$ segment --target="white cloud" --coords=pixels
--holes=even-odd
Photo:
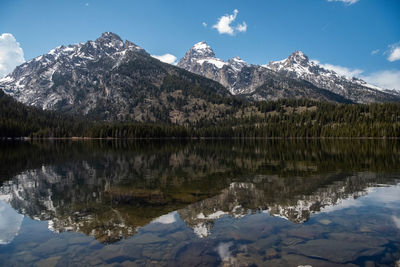
[[[8,33],[3,33],[0,37],[0,79],[13,71],[15,67],[25,62],[24,55],[23,51],[20,45],[12,34]]]
[[[216,252],[217,250],[219,256],[223,262],[229,263],[229,265],[235,265],[236,261],[234,257],[233,259],[231,252],[230,251],[230,247],[233,246],[233,242],[223,242],[219,243],[216,249]]]
[[[371,55],[377,55],[375,54],[379,53],[380,49],[376,49],[372,51],[371,50]]]
[[[379,187],[369,188],[368,194],[365,198],[369,202],[365,204],[373,203],[380,207],[386,206],[389,205],[396,205],[400,200],[400,184],[395,185],[382,187]]]
[[[322,67],[329,70],[332,70],[339,74],[345,76],[349,78],[356,77],[364,72],[363,70],[355,68],[355,69],[348,68],[343,66],[328,64],[323,64],[321,63],[317,60],[311,60],[313,61],[317,64],[318,64]]]
[[[400,229],[400,218],[393,215],[392,218],[393,221],[397,228]]]
[[[246,32],[247,28],[247,26],[246,22],[242,22],[241,24],[238,24],[235,26],[230,25],[235,21],[237,16],[239,12],[236,8],[232,14],[227,14],[219,18],[217,23],[211,27],[214,28],[220,33],[218,34],[224,34],[233,35],[238,32]]]
[[[202,26],[205,27],[207,27],[207,23],[206,22],[202,22]]]
[[[328,2],[342,2],[348,5],[351,5],[356,3],[360,0],[328,0]]]
[[[85,7],[86,5],[88,8],[89,4],[90,3],[85,3]]]
[[[394,89],[400,91],[400,70],[384,70],[382,71],[374,72],[368,75],[362,75],[358,78],[360,78],[371,84],[387,89]]]
[[[236,28],[237,31],[240,32],[246,32],[247,28],[247,26],[246,22],[241,23],[243,24],[238,24]]]
[[[365,74],[364,70],[355,68],[350,68],[342,66],[329,64],[322,64],[317,60],[311,60],[322,67],[326,69],[332,70],[339,74],[347,77],[348,78],[356,77],[361,79],[365,81],[370,84],[375,85],[384,89],[392,89],[400,91],[400,70],[386,70],[378,71],[367,74]]]
[[[157,59],[165,63],[166,63],[170,64],[175,65],[177,64],[176,59],[177,61],[177,57],[171,54],[167,53],[168,54],[160,55],[151,55],[152,57]]]
[[[350,198],[340,200],[334,205],[330,205],[326,206],[321,209],[321,212],[328,213],[336,211],[353,207],[359,207],[363,205],[360,201],[359,199],[355,199],[350,197]]]
[[[400,45],[398,44],[394,44],[390,46],[390,49],[388,59],[390,62],[394,62],[395,61],[400,60]]]
[[[18,235],[23,218],[23,215],[17,213],[9,204],[4,201],[0,200],[0,243],[1,245],[8,244],[13,241],[14,237]]]

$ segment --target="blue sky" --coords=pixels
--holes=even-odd
[[[391,79],[400,90],[400,0],[266,0],[240,1],[234,0],[204,1],[126,0],[105,1],[101,0],[37,1],[2,0],[0,4],[0,33],[11,33],[23,50],[25,59],[28,60],[45,53],[58,45],[82,42],[96,39],[102,32],[111,31],[141,46],[154,55],[172,54],[179,58],[196,42],[207,41],[213,48],[217,56],[223,59],[239,56],[249,63],[262,64],[285,58],[295,50],[301,50],[311,58],[333,67],[343,67],[342,71],[351,73],[368,80],[373,76],[386,72],[386,76],[374,78],[384,80]],[[235,18],[230,25],[233,34],[229,34],[229,29],[213,27],[224,15],[230,15]],[[237,30],[238,24],[242,26],[241,31]]]

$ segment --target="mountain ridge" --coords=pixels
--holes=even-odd
[[[185,107],[189,110],[188,105],[206,105],[209,109],[221,102],[221,98],[230,98],[230,93],[218,83],[153,58],[142,48],[129,41],[123,42],[119,36],[108,31],[94,41],[66,46],[60,46],[43,55],[29,61],[17,67],[11,74],[0,80],[0,89],[26,105],[39,107],[45,110],[55,110],[73,114],[84,115],[95,119],[110,120],[157,121],[174,122],[207,117],[206,113],[183,112]]]
[[[332,70],[329,70],[309,59],[307,55],[300,51],[295,51],[286,59],[279,61],[271,62],[267,65],[262,65],[250,64],[237,57],[225,61],[216,57],[211,47],[205,42],[201,42],[196,44],[188,50],[178,63],[177,66],[219,82],[227,88],[233,95],[247,95],[250,99],[257,100],[274,100],[286,97],[291,98],[303,97],[320,100],[331,100],[333,99],[316,98],[316,91],[306,83],[301,86],[312,92],[311,94],[296,87],[294,88],[297,92],[295,93],[288,91],[283,94],[279,94],[274,87],[268,86],[273,79],[275,85],[280,80],[278,87],[283,88],[289,83],[293,84],[293,80],[300,82],[305,81],[320,89],[326,90],[347,99],[348,102],[361,103],[400,101],[400,94],[394,91],[388,90],[371,85],[360,79],[356,78],[349,79],[336,73]],[[285,77],[287,80],[284,84]]]
[[[11,74],[0,80],[0,89],[18,101],[29,106],[33,106],[46,110],[53,110],[72,115],[82,115],[90,119],[112,121],[158,122],[185,124],[194,123],[203,120],[213,120],[223,117],[232,111],[231,103],[239,103],[288,99],[308,99],[316,101],[346,103],[392,102],[400,100],[400,93],[379,91],[366,86],[362,80],[350,80],[318,65],[301,52],[297,51],[287,59],[264,66],[247,63],[237,56],[225,61],[216,57],[215,53],[205,41],[195,44],[175,66],[160,61],[154,58],[141,47],[127,40],[123,41],[119,36],[111,32],[106,32],[94,41],[65,46],[59,46],[47,53],[28,61],[17,67]]]

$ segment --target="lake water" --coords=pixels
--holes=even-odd
[[[400,141],[384,140],[275,140],[254,141],[85,141],[0,142],[0,266],[250,266],[400,266]]]

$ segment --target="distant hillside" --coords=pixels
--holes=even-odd
[[[56,112],[48,111],[44,111],[35,107],[30,107],[18,102],[10,96],[7,95],[0,89],[0,137],[24,137],[36,135],[51,136],[63,137],[66,136],[71,136],[72,133],[77,134],[82,134],[85,123],[84,120],[76,118]]]
[[[151,122],[140,122],[128,121],[122,122],[98,121],[87,118],[78,118],[52,111],[45,111],[19,103],[9,96],[0,91],[0,137],[75,137],[110,138],[200,138],[204,137],[213,138],[297,138],[320,137],[400,137],[400,104],[387,103],[383,104],[355,105],[316,102],[308,100],[285,100],[249,103],[242,102],[224,103],[225,116],[211,113],[209,119],[203,119],[192,122],[182,122],[181,124],[167,123],[163,121]]]

